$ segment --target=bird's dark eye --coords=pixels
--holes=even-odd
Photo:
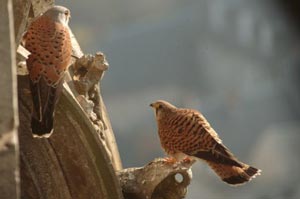
[[[162,107],[161,103],[158,107],[158,109],[162,108]]]
[[[67,15],[69,15],[69,11],[67,9],[64,14]]]

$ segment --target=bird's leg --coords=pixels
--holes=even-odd
[[[175,158],[171,156],[163,158],[164,163],[171,164],[175,164],[177,162],[176,158]]]
[[[174,152],[170,153],[170,152],[168,153],[169,157],[164,158],[166,163],[173,164],[178,163],[184,160],[185,157],[187,157],[186,155],[180,152]]]
[[[188,164],[192,162],[194,160],[188,156],[187,156],[181,161],[184,163]]]

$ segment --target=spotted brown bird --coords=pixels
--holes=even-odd
[[[178,108],[171,104],[163,100],[159,100],[149,105],[154,108],[158,127],[158,132],[162,146],[165,151],[171,158],[167,158],[167,162],[171,162],[184,161],[194,159],[201,159],[207,162],[208,164],[223,181],[232,185],[237,185],[249,181],[261,172],[260,170],[239,161],[222,142],[218,135],[201,113],[192,109],[188,109]]]
[[[33,108],[31,122],[31,128],[34,137],[49,137],[53,130],[53,125],[54,109],[61,92],[65,72],[70,64],[72,51],[70,35],[68,25],[70,14],[69,9],[61,6],[53,6],[44,13],[35,19],[30,25],[27,31],[24,35],[23,39],[26,49],[31,53],[26,61],[29,74],[30,87],[33,101]]]

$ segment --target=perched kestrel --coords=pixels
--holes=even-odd
[[[62,87],[65,72],[70,64],[72,49],[68,24],[70,16],[70,12],[67,8],[60,6],[54,6],[38,17],[32,22],[24,36],[23,40],[25,44],[25,48],[31,53],[26,61],[27,66],[29,73],[30,86],[33,102],[33,109],[31,121],[31,127],[34,137],[49,137],[53,130],[53,125],[54,109],[59,97]]]
[[[167,102],[162,100],[160,100],[149,105],[155,109],[158,131],[162,147],[169,156],[172,156],[168,160],[180,161],[199,158],[207,162],[208,164],[224,182],[234,185],[245,183],[261,173],[260,170],[239,161],[222,143],[221,139],[201,113],[195,110],[178,108]]]

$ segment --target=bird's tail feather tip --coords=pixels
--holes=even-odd
[[[251,166],[248,167],[248,168],[244,170],[247,175],[250,176],[250,181],[253,177],[254,179],[257,175],[261,175],[261,170],[253,167]]]
[[[48,138],[52,135],[53,131],[53,122],[51,118],[50,121],[40,121],[33,117],[32,116],[31,125],[32,134],[34,138]]]
[[[235,175],[228,178],[223,178],[222,180],[227,183],[231,185],[236,186],[241,185],[252,180],[253,179],[257,177],[255,176],[261,175],[261,170],[250,166],[247,168],[245,168],[243,169],[244,173],[240,173],[239,175]]]
[[[36,132],[34,133],[32,132],[33,137],[36,138],[48,138],[52,135],[53,131],[53,129],[51,132],[47,133],[42,132],[41,134],[41,132],[37,133]]]

